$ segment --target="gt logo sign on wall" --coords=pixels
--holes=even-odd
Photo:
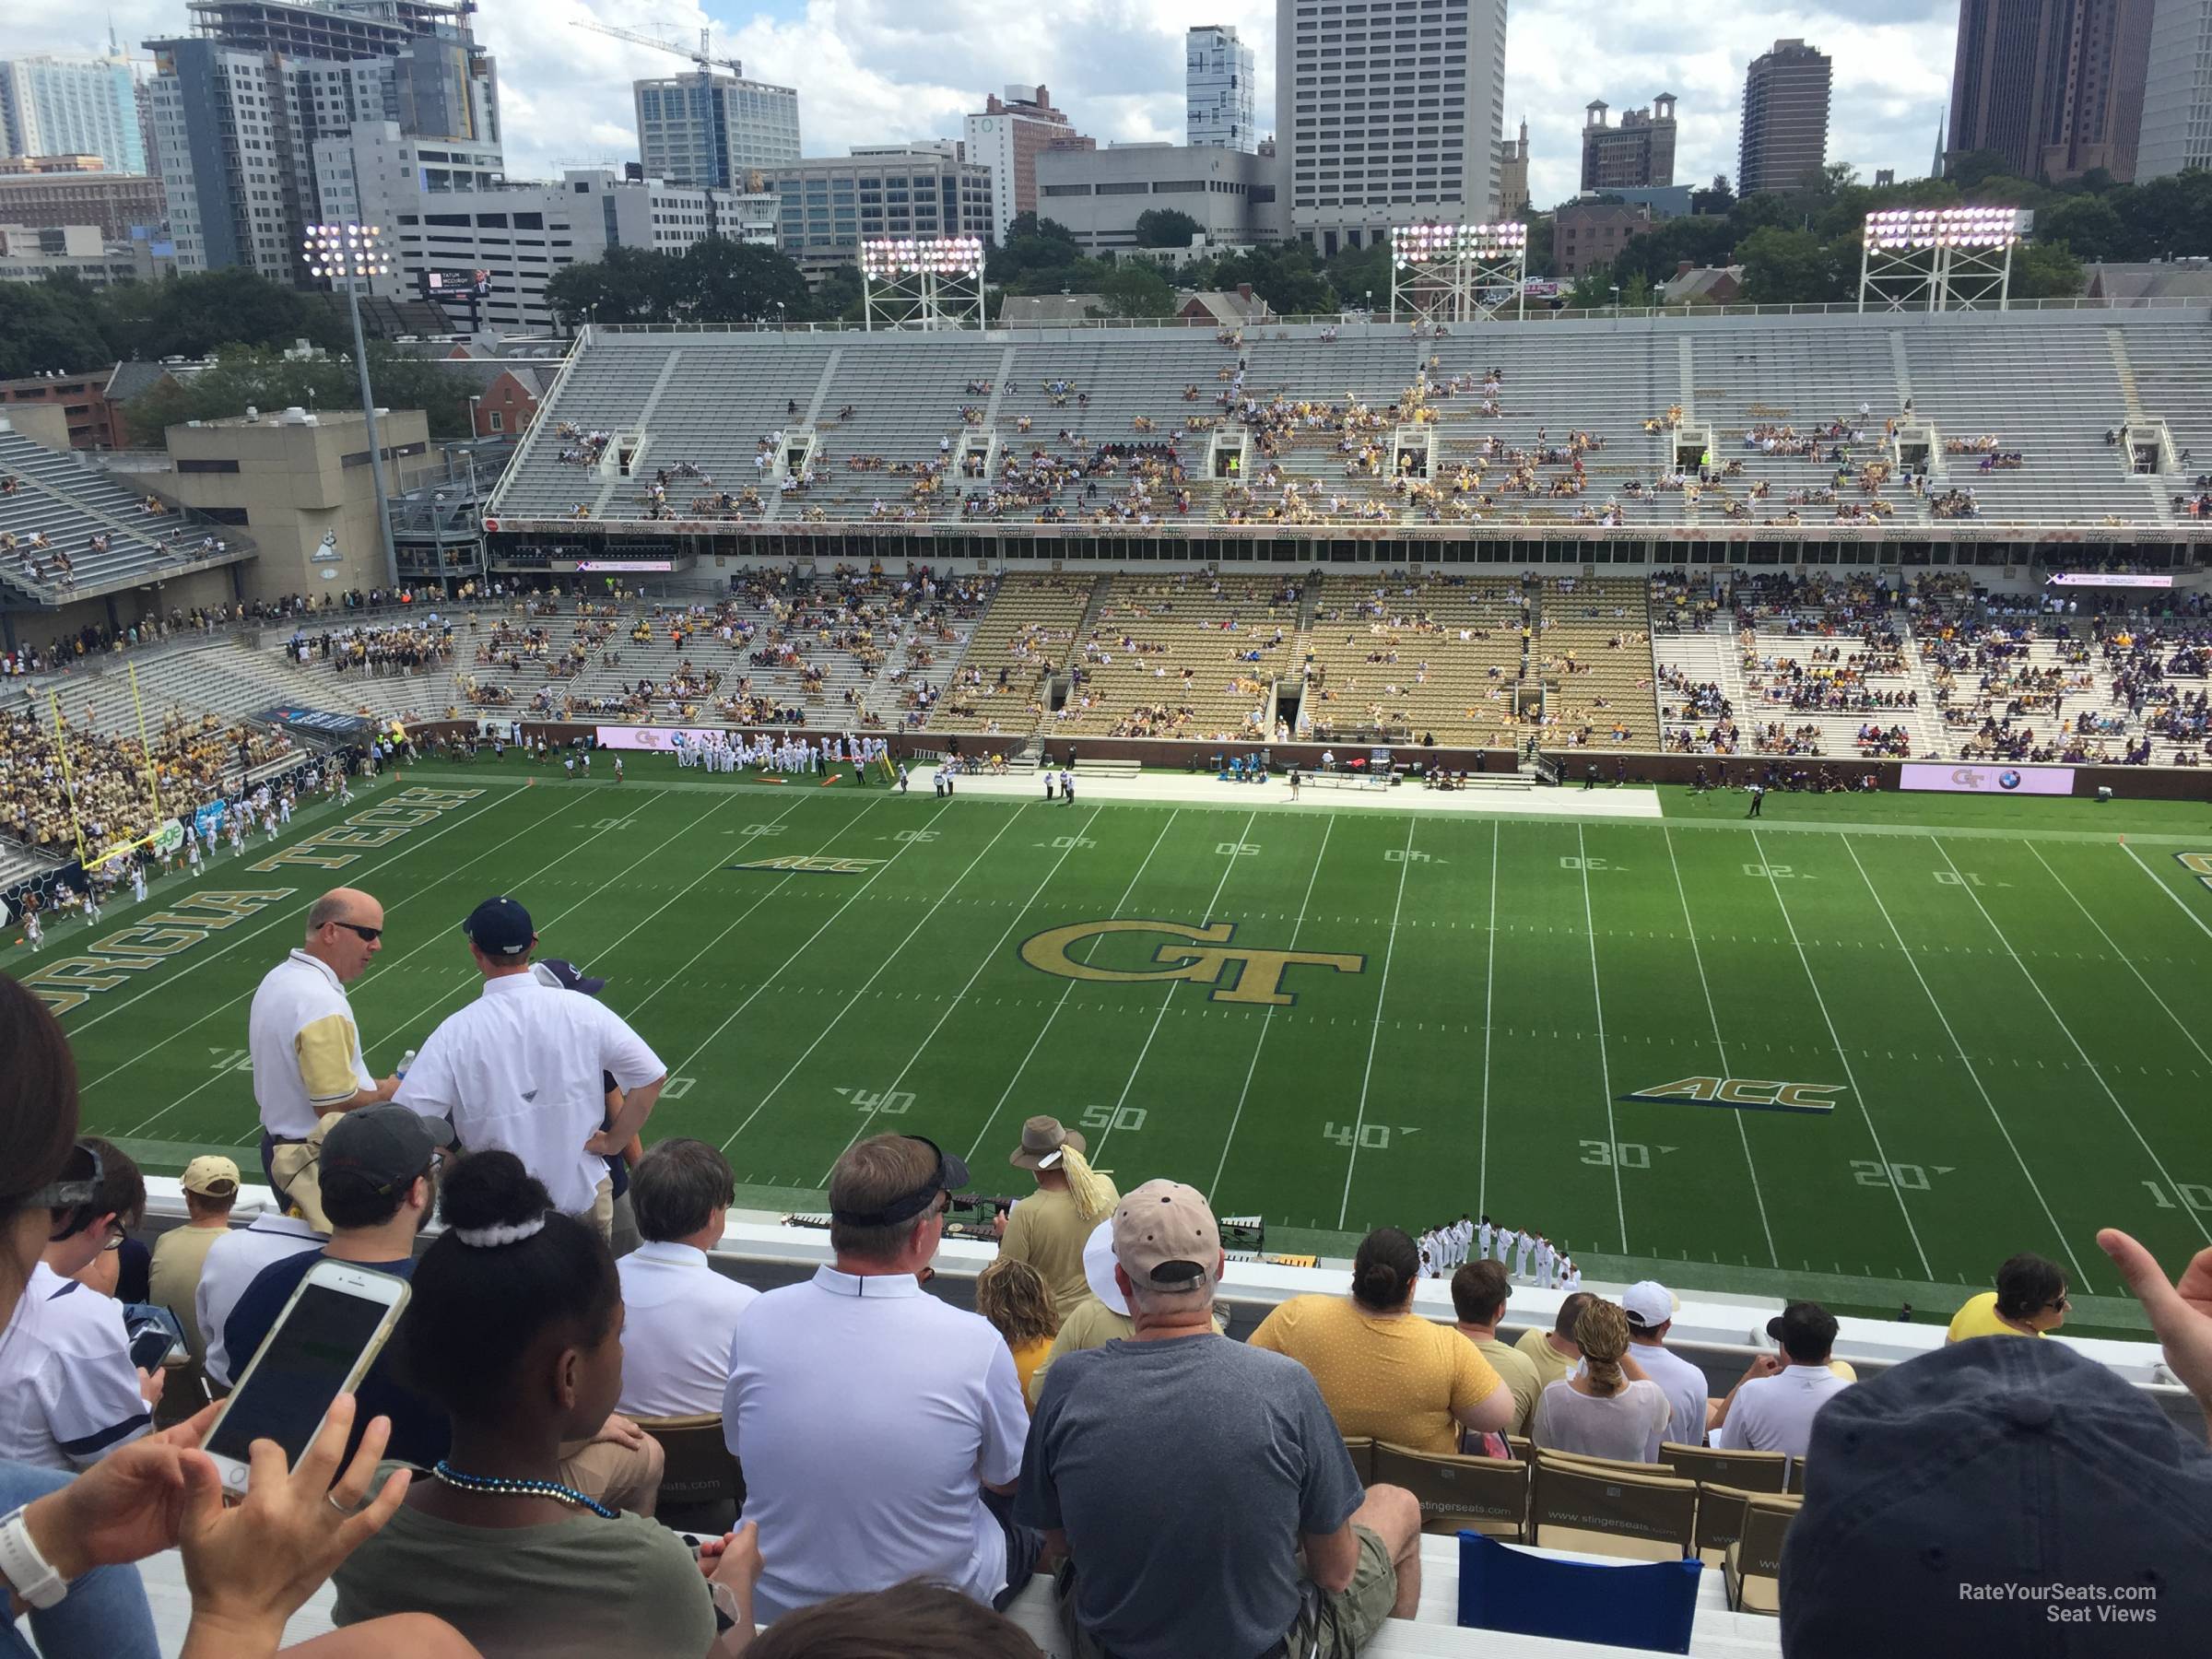
[[[1621,1096],[1624,1100],[1654,1101],[1679,1101],[1739,1109],[1818,1113],[1832,1112],[1834,1102],[1830,1097],[1844,1092],[1844,1086],[1822,1086],[1791,1082],[1709,1077],[1692,1077]]]
[[[1908,763],[1900,767],[1900,786],[1902,790],[2038,795],[2071,795],[2074,785],[2074,769],[2065,767]]]
[[[1020,947],[1021,959],[1033,968],[1062,978],[1100,982],[1140,982],[1186,980],[1213,986],[1210,1000],[1232,1004],[1290,1006],[1297,998],[1281,988],[1284,975],[1291,966],[1312,966],[1351,975],[1364,972],[1365,956],[1234,946],[1235,924],[1222,923],[1201,927],[1154,920],[1116,920],[1074,924],[1032,936]],[[1107,967],[1074,959],[1069,953],[1076,946],[1120,935],[1167,935],[1172,942],[1159,944],[1149,958],[1153,966],[1130,969]]]

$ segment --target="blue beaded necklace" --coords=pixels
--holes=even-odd
[[[484,1495],[507,1495],[547,1497],[574,1507],[585,1509],[601,1517],[611,1520],[618,1517],[616,1511],[569,1486],[550,1480],[484,1477],[465,1474],[455,1470],[442,1459],[433,1467],[433,1476],[445,1484],[462,1491]]]

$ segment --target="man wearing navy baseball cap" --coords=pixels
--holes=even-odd
[[[606,1236],[612,1228],[612,1184],[604,1160],[638,1135],[666,1081],[665,1066],[631,1028],[594,994],[571,995],[559,973],[534,974],[529,958],[538,940],[531,916],[518,900],[503,895],[486,900],[469,914],[463,928],[484,984],[480,996],[448,1018],[429,1036],[394,1098],[421,1114],[449,1118],[460,1144],[473,1151],[497,1147],[514,1152],[563,1210],[593,1221]],[[608,1125],[606,1077],[621,1091],[621,1107]],[[577,974],[575,990],[590,983]]]

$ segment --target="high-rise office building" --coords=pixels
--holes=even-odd
[[[322,199],[317,147],[364,124],[396,123],[405,135],[454,140],[467,148],[472,168],[497,155],[500,144],[495,63],[468,34],[464,8],[419,0],[192,0],[194,35],[147,41],[157,59],[151,99],[159,160],[182,270],[194,271],[241,264],[276,281],[295,282],[305,276],[300,247],[304,226],[339,216]]]
[[[749,173],[773,170],[800,159],[802,152],[796,89],[720,74],[708,78],[693,74],[634,81],[633,89],[641,162],[645,176],[701,186],[742,189]]]
[[[108,170],[143,176],[149,166],[137,120],[132,72],[126,60],[118,53],[103,59],[71,60],[41,55],[0,61],[0,154],[23,157],[93,154],[100,157]]]
[[[768,186],[778,195],[777,243],[813,282],[835,266],[858,265],[862,240],[971,237],[985,241],[994,235],[997,221],[993,202],[993,174],[988,168],[962,157],[959,142],[929,139],[910,144],[855,147],[849,156],[806,159],[777,171]]]
[[[1798,39],[1778,40],[1771,50],[1752,60],[1747,73],[1742,114],[1736,192],[1740,198],[1760,192],[1798,190],[1824,166],[1832,87],[1830,57]]]
[[[1252,47],[1241,41],[1234,27],[1210,25],[1191,27],[1186,33],[1186,145],[1194,147],[1224,147],[1256,154],[1260,136],[1255,125],[1254,56]]]
[[[1665,92],[1655,98],[1651,108],[1626,111],[1618,127],[1609,123],[1609,106],[1601,100],[1587,104],[1585,124],[1582,134],[1581,189],[1584,194],[1627,187],[1672,185],[1677,132],[1676,98]]]
[[[1512,218],[1530,203],[1528,177],[1530,152],[1527,123],[1524,119],[1520,122],[1518,138],[1500,140],[1499,146],[1499,170],[1498,218]]]
[[[1048,148],[1095,149],[1095,140],[1076,133],[1068,117],[1052,106],[1047,87],[1006,86],[1004,97],[989,96],[984,112],[964,118],[965,159],[991,169],[995,222],[994,240],[1003,246],[1016,216],[1038,210],[1037,157]]]
[[[1370,0],[1359,16],[1315,0],[1278,0],[1276,78],[1278,168],[1289,206],[1288,234],[1326,255],[1383,237],[1393,226],[1423,221],[1485,222],[1497,215],[1506,29],[1506,0]]]
[[[2137,181],[2167,176],[2192,167],[2212,167],[2212,0],[2156,0],[2136,172]]]
[[[1950,110],[1949,157],[1987,149],[2004,155],[2007,169],[2018,176],[2065,182],[2100,168],[2124,182],[2135,177],[2149,56],[2153,0],[1961,0]]]

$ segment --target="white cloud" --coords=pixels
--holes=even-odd
[[[716,54],[741,57],[750,76],[799,88],[802,127],[809,154],[839,153],[855,144],[958,135],[960,117],[1006,84],[1045,84],[1080,129],[1103,141],[1179,139],[1182,130],[1182,36],[1194,13],[1180,0],[973,0],[951,7],[899,0],[770,0],[766,6],[676,4],[663,0],[484,0],[477,28],[499,59],[510,171],[515,177],[550,174],[563,162],[635,159],[630,80],[684,69],[681,59],[570,27],[587,18],[691,44],[701,23],[712,23]],[[1947,0],[1868,0],[1851,7],[1796,0],[1778,10],[1742,0],[1708,0],[1689,25],[1682,13],[1644,1],[1594,19],[1587,5],[1562,0],[1514,0],[1511,11],[1504,117],[1508,132],[1525,115],[1532,135],[1532,194],[1545,203],[1573,192],[1583,104],[1600,96],[1620,111],[1670,90],[1680,100],[1677,182],[1700,183],[1735,168],[1738,112],[1747,62],[1778,38],[1802,35],[1836,61],[1830,158],[1908,177],[1925,172],[1948,82],[1956,10]],[[67,0],[8,0],[8,51],[85,53],[104,48],[104,18]],[[1220,0],[1204,7],[1205,20],[1233,25],[1254,49],[1263,130],[1272,125],[1275,6],[1270,0]],[[117,0],[112,14],[126,46],[187,27],[180,0]]]

